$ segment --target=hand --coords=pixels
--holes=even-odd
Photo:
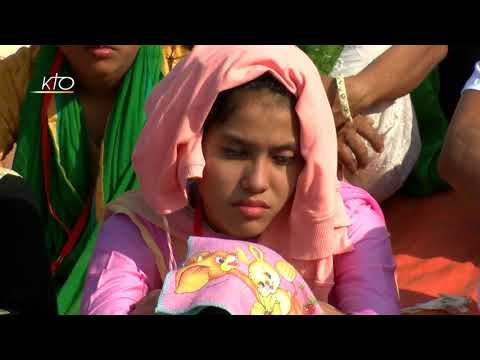
[[[372,91],[364,82],[360,75],[345,77],[345,84],[350,112],[354,119],[358,115],[366,113],[373,105],[373,99],[371,95]],[[334,115],[335,123],[337,130],[347,119],[342,116],[335,78],[323,75],[322,80],[326,89],[328,98]]]
[[[155,314],[155,308],[157,304],[160,295],[161,289],[157,289],[159,290],[154,290],[149,293],[141,300],[136,304],[132,305],[129,315],[151,315]]]
[[[338,155],[339,164],[345,166],[354,175],[358,170],[366,167],[372,159],[368,156],[368,149],[365,143],[365,140],[371,145],[374,151],[381,153],[384,147],[383,138],[373,127],[372,120],[365,116],[361,115],[358,115],[353,118],[353,122],[348,121],[344,121],[340,127],[337,127]]]
[[[319,305],[323,311],[326,315],[343,315],[345,314],[331,305],[325,302],[319,302]]]
[[[366,167],[372,159],[368,155],[368,149],[366,144],[370,144],[377,153],[383,152],[383,138],[373,127],[372,120],[360,113],[367,111],[371,103],[368,95],[369,91],[358,76],[345,77],[345,82],[350,110],[353,118],[353,123],[348,120],[342,115],[334,78],[322,78],[327,89],[327,93],[332,106],[332,110],[337,131],[339,165],[343,165],[353,174],[359,170]]]

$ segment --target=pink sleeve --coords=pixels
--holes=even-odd
[[[154,258],[141,236],[135,224],[125,215],[113,215],[101,227],[87,273],[81,309],[81,314],[98,315],[126,315],[130,311],[130,307],[144,297],[148,292],[161,286],[161,280],[156,267]]]
[[[332,304],[344,312],[350,314],[399,314],[400,309],[395,277],[395,264],[390,243],[390,236],[387,230],[380,208],[373,198],[369,196],[363,198],[351,199],[344,202],[352,222],[349,231],[349,235],[354,245],[354,250],[348,253],[335,256],[334,261],[335,285],[330,298]]]

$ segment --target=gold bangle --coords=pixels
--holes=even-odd
[[[353,119],[351,114],[349,105],[348,101],[347,90],[346,91],[345,81],[343,76],[339,76],[337,77],[336,78],[336,82],[339,99],[341,110],[342,113],[345,118],[351,122],[353,122]]]

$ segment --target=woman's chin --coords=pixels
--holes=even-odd
[[[232,229],[228,229],[228,235],[235,239],[242,240],[246,240],[259,237],[263,233],[266,228],[264,225],[257,222],[246,222],[248,223],[241,224],[231,228]]]

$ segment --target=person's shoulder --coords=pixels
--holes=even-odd
[[[16,107],[20,106],[27,90],[28,83],[30,79],[34,63],[39,51],[40,46],[31,46],[29,47],[22,47],[16,51],[16,52],[0,61],[0,77],[3,81],[0,86],[0,94],[12,107],[12,103]]]
[[[125,214],[121,213],[113,213],[105,219],[103,223],[102,222],[102,227],[107,228],[117,226],[128,226],[133,223],[129,216]]]
[[[38,54],[40,46],[35,45],[19,48],[16,52],[1,60],[0,63],[0,69],[5,71],[9,71],[16,72],[21,70],[30,69],[35,59]]]
[[[130,236],[134,234],[137,230],[137,228],[132,220],[127,215],[120,213],[115,213],[105,219],[100,228],[101,238],[103,239],[107,239],[121,235],[124,237],[124,235]]]
[[[162,241],[164,234],[163,230],[147,219],[139,214],[133,212],[129,213],[119,212],[115,212],[107,217],[103,223],[100,230],[99,242],[106,243],[110,243],[112,240],[127,243],[138,243],[139,239],[143,239],[147,234],[157,242]]]
[[[20,109],[26,94],[31,75],[34,62],[39,50],[39,46],[32,46],[30,47],[23,47],[19,49],[13,54],[4,59],[0,60],[0,142],[0,159],[10,152],[17,138],[19,131]]]
[[[143,248],[142,243],[143,245],[141,231],[128,215],[121,213],[116,213],[109,216],[105,220],[100,227],[95,246],[98,252],[99,251],[109,252],[116,251],[123,253],[127,252],[131,253],[135,253],[137,252],[136,248]]]
[[[355,238],[360,234],[368,232],[373,228],[385,227],[385,220],[380,206],[376,200],[365,190],[361,188],[342,181],[339,189],[347,214],[350,218],[351,224],[349,228],[349,236]]]
[[[346,205],[353,203],[358,202],[366,203],[376,207],[379,206],[378,202],[364,189],[344,181],[342,181],[339,186],[339,192],[343,200]]]

